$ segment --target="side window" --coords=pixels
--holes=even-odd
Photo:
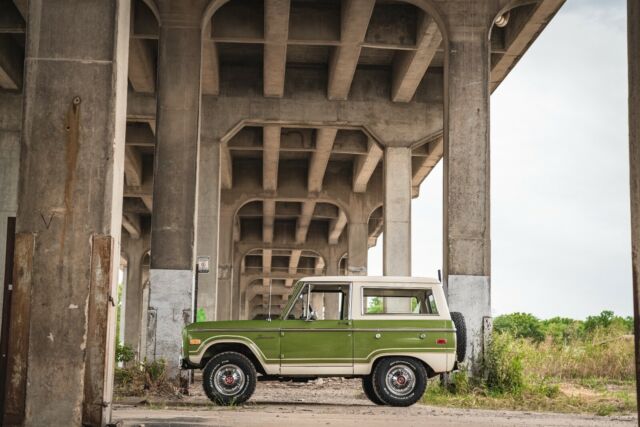
[[[341,284],[311,284],[311,291],[310,304],[311,310],[310,314],[312,320],[345,320],[348,318],[349,302],[349,285]]]
[[[434,294],[431,289],[414,289],[374,288],[363,288],[362,310],[362,314],[366,315],[387,314],[422,315],[437,314],[438,312]]]

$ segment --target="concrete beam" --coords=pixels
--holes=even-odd
[[[304,243],[307,239],[307,234],[309,231],[309,226],[313,217],[313,213],[316,208],[316,204],[315,200],[308,200],[303,202],[300,211],[300,215],[298,218],[298,222],[296,230],[296,243]]]
[[[126,128],[126,135],[125,137],[126,145],[130,146],[151,147],[155,147],[155,136],[148,122],[128,122]]]
[[[364,156],[358,156],[354,162],[353,181],[353,191],[357,193],[366,193],[367,185],[379,162],[383,154],[383,150],[376,142],[369,138],[368,145],[368,153]]]
[[[272,243],[273,239],[274,221],[276,208],[276,204],[275,200],[271,199],[264,199],[263,202],[263,232],[262,238],[265,243]]]
[[[267,191],[276,191],[278,186],[278,173],[279,153],[281,130],[280,126],[268,125],[263,128],[263,144],[264,148],[263,155],[263,189]]]
[[[442,35],[436,22],[426,13],[422,12],[420,16],[420,20],[417,37],[417,50],[413,51],[405,51],[397,53],[393,68],[392,93],[392,100],[396,102],[409,102],[413,97],[420,83],[436,53],[442,41]]]
[[[290,252],[292,253],[291,254],[289,260],[289,274],[296,274],[297,272],[298,266],[302,252],[303,251],[299,249],[295,249]]]
[[[505,52],[492,66],[490,74],[490,91],[493,91],[502,82],[542,31],[564,3],[566,0],[543,0],[536,3],[518,8],[512,10],[510,21],[505,28]],[[518,12],[527,13],[520,19],[515,19]]]
[[[142,186],[142,173],[143,171],[142,166],[142,162],[140,152],[136,149],[130,146],[125,146],[125,179],[126,185],[131,186]]]
[[[412,157],[412,197],[417,197],[419,194],[419,187],[424,180],[433,169],[443,156],[444,142],[443,136],[436,139],[428,143],[427,150],[427,156],[423,157]]]
[[[373,9],[375,4],[375,0],[343,0],[342,4],[341,17],[341,44],[334,49],[330,58],[328,84],[328,99],[333,100],[346,100],[350,90],[364,40]]]
[[[144,204],[147,209],[151,212],[153,211],[153,199],[151,195],[147,195],[145,196],[141,196],[140,198]]]
[[[130,213],[124,213],[122,219],[122,227],[128,232],[132,239],[140,239],[141,233],[140,218],[138,214]]]
[[[282,97],[284,92],[284,87],[286,63],[287,44],[289,24],[290,0],[265,0],[264,5],[264,34],[265,38],[263,70],[263,85],[264,95],[268,97]]]
[[[368,246],[369,248],[373,247],[377,244],[377,240],[383,230],[383,221],[381,220],[377,220],[374,225],[372,230],[370,230],[368,240]]]
[[[130,38],[130,42],[128,77],[129,81],[136,92],[149,93],[154,93],[156,85],[156,67],[151,47],[146,39]]]
[[[296,243],[303,243],[306,241],[309,228],[315,209],[316,201],[312,200],[309,200],[302,203],[301,211],[297,221],[296,238]]]
[[[344,211],[340,209],[339,217],[336,219],[331,221],[328,240],[329,244],[333,245],[337,244],[344,229],[347,224],[347,217]]]
[[[9,1],[0,2],[0,33],[16,33],[23,34],[26,30],[25,20],[13,2]]]
[[[9,35],[0,34],[0,88],[17,90],[22,88],[23,70],[23,66],[24,60],[23,51],[13,39]]]
[[[262,271],[265,276],[270,275],[271,271],[272,255],[272,249],[263,249],[262,254]],[[263,278],[263,286],[269,286],[271,280],[267,278]]]
[[[310,192],[320,192],[322,189],[322,185],[325,173],[337,133],[337,128],[319,128],[316,133],[316,147],[311,157],[308,176],[308,188]]]
[[[13,0],[13,2],[25,21],[26,21],[28,14],[28,0]]]

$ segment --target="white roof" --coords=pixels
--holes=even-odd
[[[365,282],[368,283],[408,283],[431,284],[442,285],[437,279],[433,278],[399,276],[312,276],[300,279],[301,281],[310,282],[345,282],[345,281],[357,283]]]

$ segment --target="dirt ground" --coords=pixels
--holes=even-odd
[[[332,379],[314,383],[302,384],[282,383],[259,383],[255,393],[248,403],[240,406],[228,408],[214,406],[206,399],[199,383],[192,386],[192,396],[176,401],[149,399],[141,404],[139,399],[128,399],[114,405],[113,421],[122,421],[125,426],[198,426],[202,425],[223,426],[259,426],[264,427],[279,426],[333,426],[392,427],[394,423],[401,422],[403,426],[478,426],[482,427],[521,426],[609,426],[638,425],[637,417],[631,416],[601,417],[597,416],[505,411],[474,410],[442,408],[419,404],[406,408],[379,407],[367,400],[361,389],[360,380],[338,380]]]

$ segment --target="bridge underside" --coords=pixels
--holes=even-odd
[[[312,275],[367,275],[367,252],[384,232],[384,275],[411,275],[411,202],[438,161],[444,160],[444,279],[451,309],[465,313],[470,330],[470,365],[478,366],[485,318],[490,316],[489,97],[562,5],[563,0],[406,0],[110,0],[0,0],[0,244],[4,245],[9,218],[16,217],[13,292],[11,301],[9,375],[11,383],[5,408],[5,423],[99,425],[109,418],[115,320],[113,304],[120,265],[126,270],[122,323],[122,340],[134,348],[138,360],[164,358],[175,372],[182,326],[196,317],[200,320],[246,319],[280,311],[296,279]]]

